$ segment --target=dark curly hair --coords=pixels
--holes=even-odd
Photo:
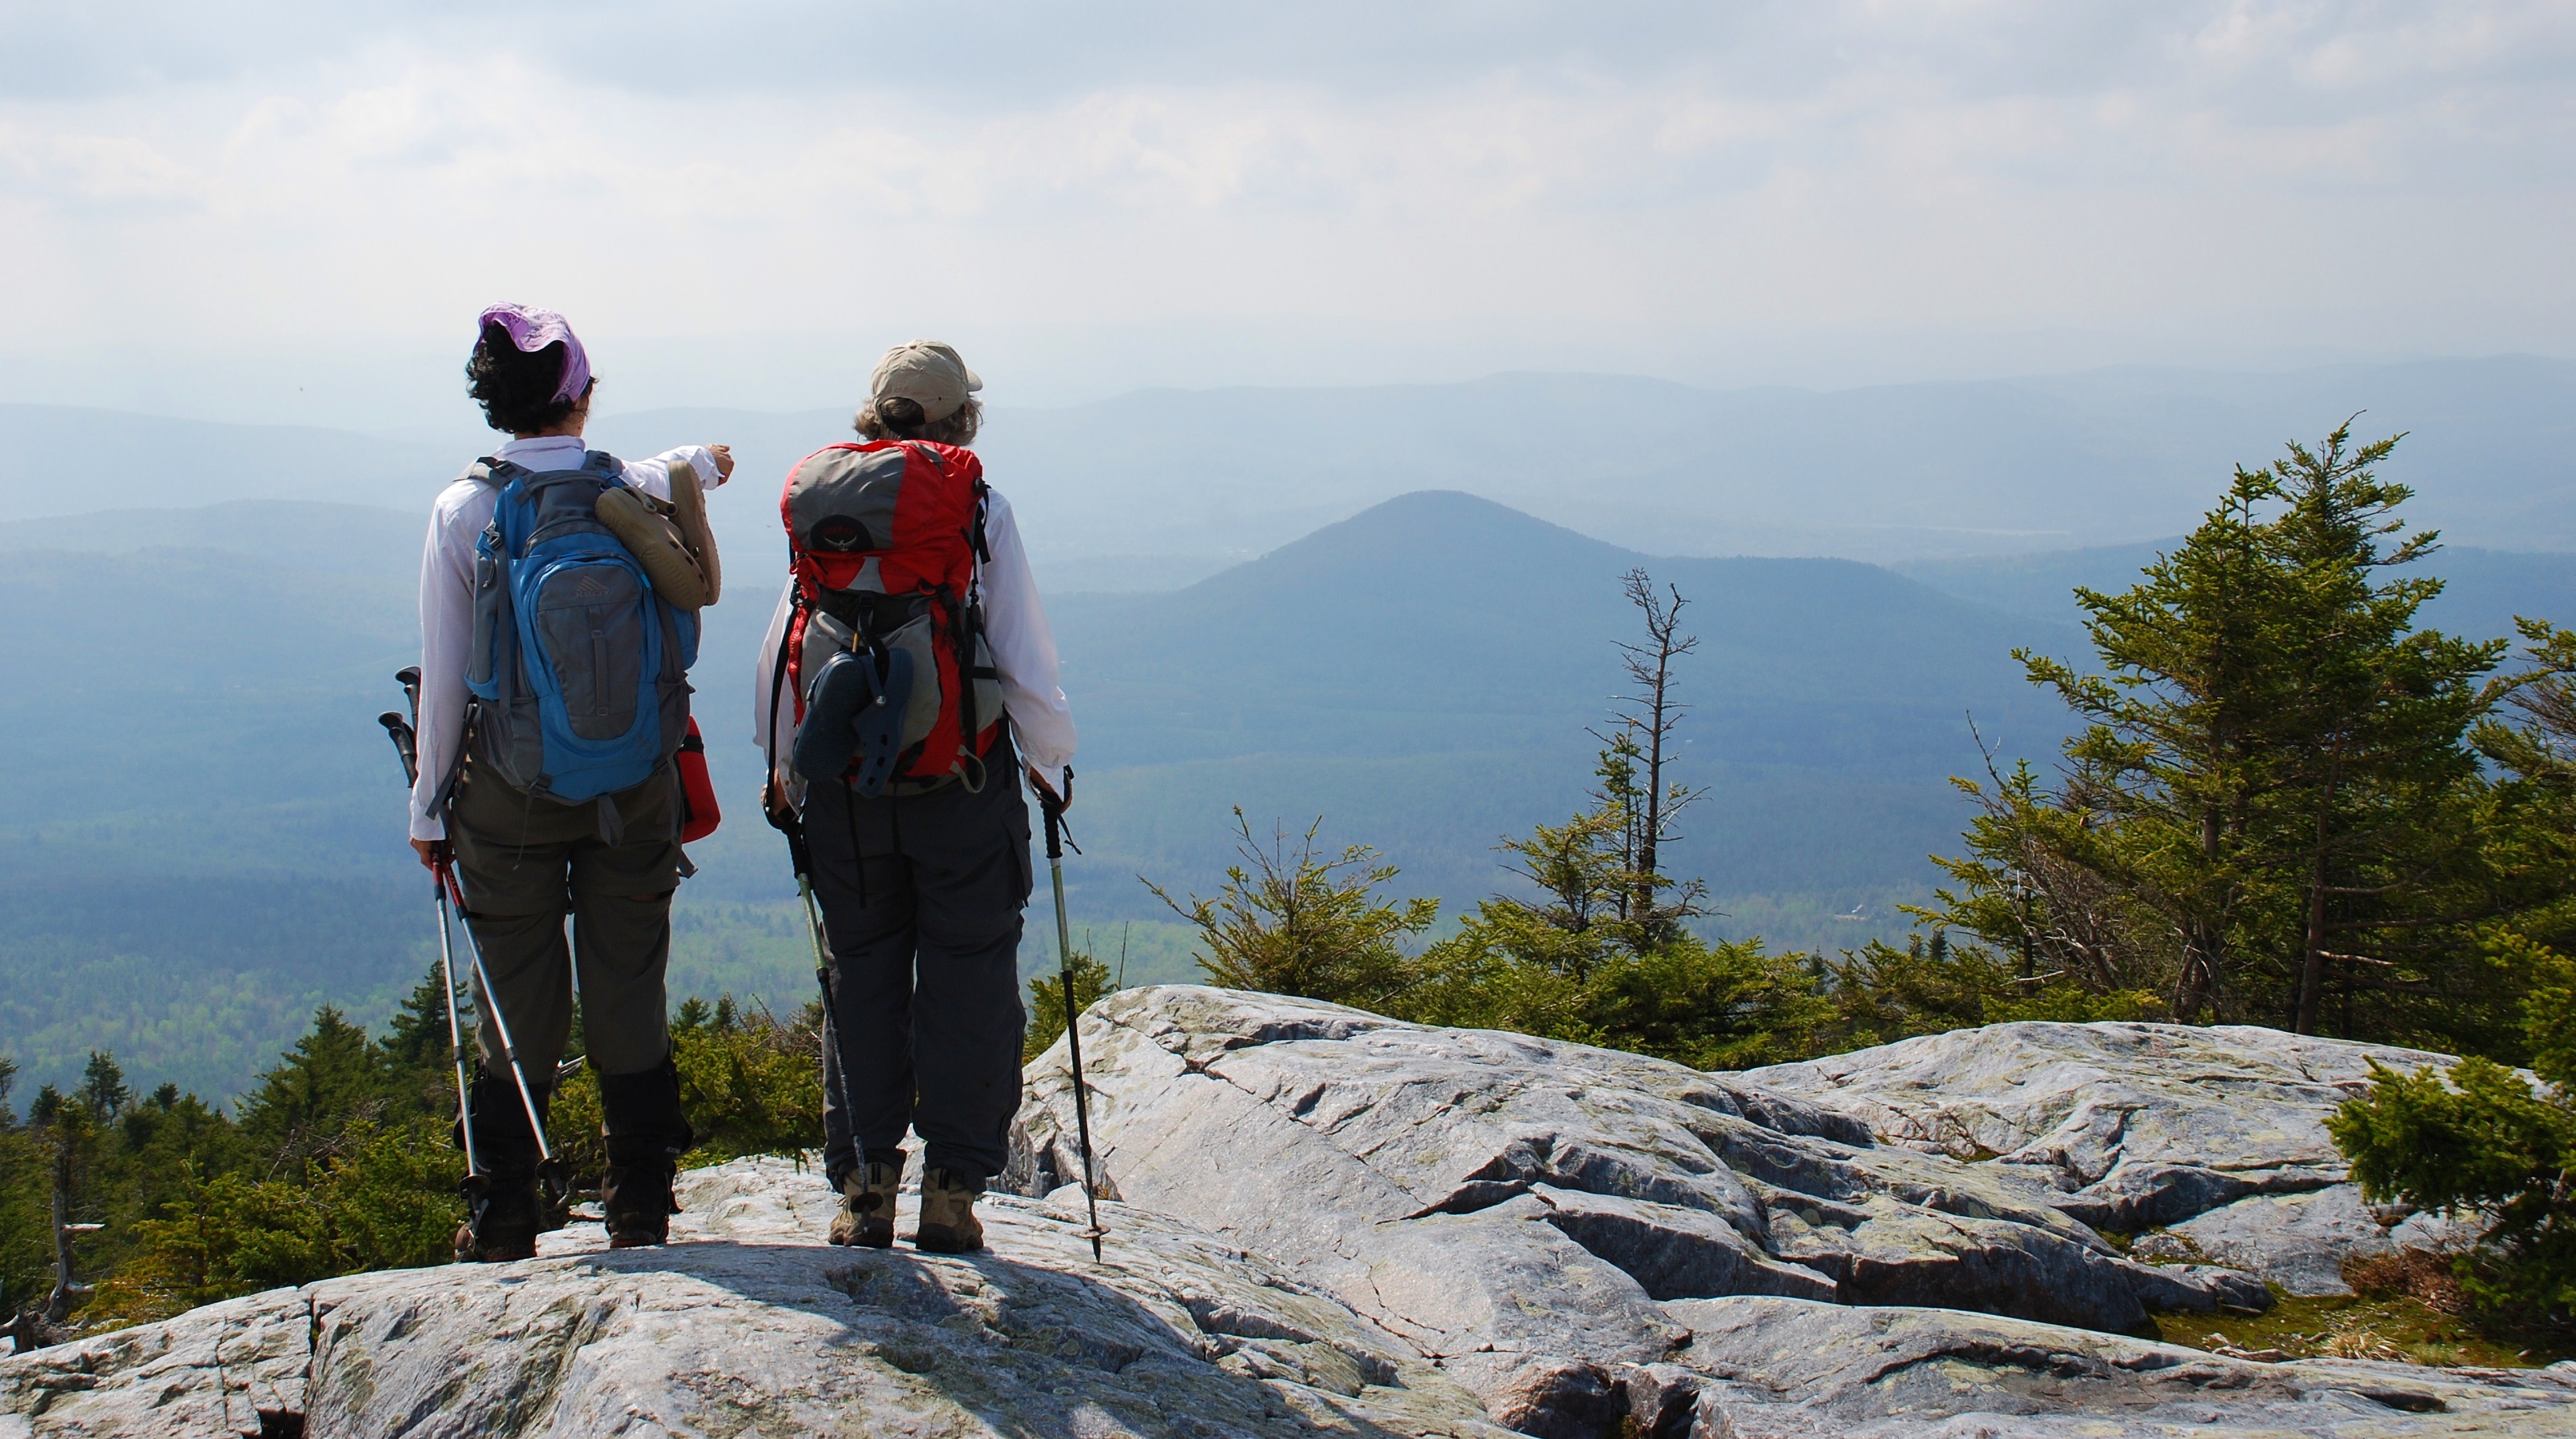
[[[470,396],[481,406],[491,429],[516,434],[529,434],[557,426],[574,411],[580,399],[556,400],[567,357],[564,344],[558,341],[534,352],[520,352],[507,330],[498,323],[486,324],[466,367]]]
[[[924,408],[916,401],[903,397],[885,397],[869,400],[857,413],[853,428],[867,440],[916,439],[963,447],[972,443],[980,429],[981,403],[969,397],[957,411],[937,422],[928,421]]]

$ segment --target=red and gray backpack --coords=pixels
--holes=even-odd
[[[986,488],[977,455],[960,447],[915,440],[838,444],[814,452],[791,469],[780,501],[797,589],[776,677],[791,686],[798,723],[797,767],[810,782],[837,775],[865,794],[919,791],[956,778],[978,791],[1003,712],[998,677],[985,641],[977,565],[990,559],[985,537]],[[856,686],[822,685],[829,678],[856,678]]]

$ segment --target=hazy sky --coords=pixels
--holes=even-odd
[[[1832,384],[2133,361],[2261,365],[2427,353],[2576,352],[2576,1],[1810,0],[1777,4],[1191,4],[376,4],[51,3],[0,6],[0,398],[389,422],[417,383],[448,393],[477,305],[504,296],[563,307],[593,341],[610,402],[805,405],[840,400],[884,343],[923,331],[969,344],[1004,402],[1054,402],[1149,385],[1461,378],[1504,368],[1624,370],[1713,384]]]

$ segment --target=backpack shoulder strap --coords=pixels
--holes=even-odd
[[[988,538],[988,515],[990,487],[979,475],[974,482],[974,500],[969,536],[973,554],[979,564],[990,565],[992,558]]]
[[[612,480],[622,479],[624,465],[612,453],[599,450],[590,450],[585,452],[582,468],[586,470]]]

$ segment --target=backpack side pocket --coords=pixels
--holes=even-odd
[[[496,554],[499,543],[497,529],[488,527],[476,551],[472,605],[471,647],[466,672],[467,688],[479,698],[489,700],[498,698],[503,649],[513,629],[508,592],[507,569]]]
[[[935,646],[932,615],[926,612],[896,628],[882,640],[887,648],[909,654],[912,682],[902,729],[902,746],[907,750],[924,742],[938,727],[943,705],[942,675]]]

